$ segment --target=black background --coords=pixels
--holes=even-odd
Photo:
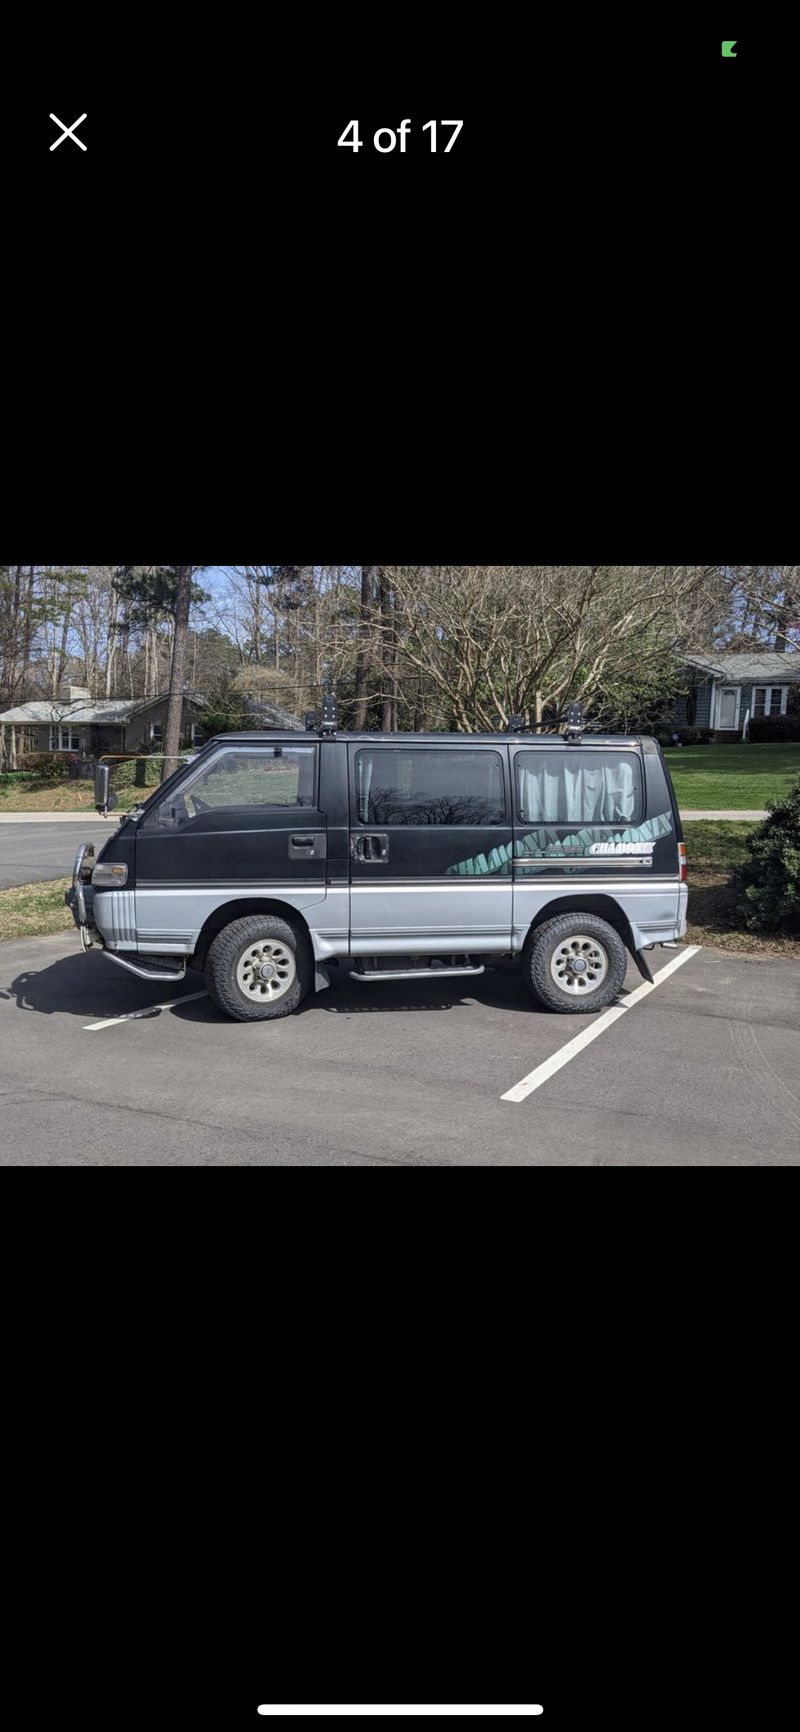
[[[620,524],[657,536],[722,520],[732,547],[791,517],[792,454],[781,436],[791,301],[796,36],[777,11],[748,24],[734,61],[719,52],[736,23],[687,8],[669,16],[466,19],[393,10],[384,17],[171,25],[69,16],[18,46],[7,36],[9,75],[0,115],[7,268],[6,387],[16,430],[7,450],[7,489],[28,512],[42,512],[42,491],[59,523],[130,519],[150,533],[161,518],[192,514],[199,542],[228,541],[230,525],[282,520],[295,541],[298,522],[343,547],[354,520],[402,531],[401,554],[413,560],[443,528],[452,557],[486,558],[502,531],[603,529],[617,553]],[[453,152],[431,155],[416,129],[405,156],[337,147],[345,126],[358,117],[363,138],[406,117],[464,119]],[[66,139],[53,154],[50,110],[69,123],[85,109],[85,154]]]
[[[17,556],[107,558],[123,537],[141,557],[194,533],[196,558],[247,556],[268,535],[274,557],[381,557],[429,559],[681,557],[704,547],[752,558],[797,532],[785,307],[794,303],[796,44],[778,10],[744,16],[736,61],[719,55],[737,23],[690,8],[650,17],[372,14],[276,23],[70,16],[3,40],[5,512]],[[430,1175],[425,1198],[376,1195],[365,1177],[249,1172],[92,1175],[46,1174],[17,1171],[5,1378],[8,1431],[5,1701],[13,1723],[255,1728],[262,1700],[542,1700],[550,1727],[779,1724],[787,1638],[780,1595],[780,1454],[756,1368],[776,1340],[778,1304],[753,1343],[755,1296],[735,1314],[758,1228],[751,1196],[745,1234],[706,1192],[705,1175],[678,1175],[679,1195],[577,1199],[574,1174]],[[336,139],[355,117],[364,135],[406,117],[465,120],[450,155],[338,150]],[[69,124],[85,109],[87,153],[54,141],[51,110]],[[746,1428],[754,1419],[770,1441],[766,1469]]]

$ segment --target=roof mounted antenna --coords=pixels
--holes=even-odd
[[[580,743],[584,727],[584,715],[581,703],[577,701],[569,705],[564,733],[567,743]]]
[[[518,734],[523,732],[525,728],[524,716],[515,714],[510,717],[508,723],[507,732],[511,734]]]

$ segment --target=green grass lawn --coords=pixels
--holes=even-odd
[[[56,779],[48,782],[37,777],[7,786],[0,786],[0,814],[29,811],[83,811],[95,813],[94,785],[89,780]],[[148,796],[152,789],[123,788],[118,791],[118,811],[130,810]]]
[[[0,941],[37,935],[44,935],[70,929],[78,936],[71,913],[64,903],[64,892],[72,881],[68,876],[54,881],[30,884],[0,891]]]
[[[693,821],[684,824],[688,866],[689,902],[686,942],[707,945],[744,954],[800,959],[800,936],[759,935],[749,931],[744,925],[737,909],[737,892],[732,880],[733,869],[747,857],[749,837],[758,826],[748,823],[729,821]]]
[[[781,799],[800,774],[800,743],[777,743],[768,745],[746,744],[737,746],[715,745],[669,749],[664,754],[674,783],[679,807],[700,810],[743,809],[765,809],[769,801]]]

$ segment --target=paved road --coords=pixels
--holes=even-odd
[[[92,814],[84,817],[82,826],[73,821],[44,823],[38,822],[6,824],[0,821],[0,890],[16,885],[55,879],[71,872],[76,850],[81,840],[90,839],[98,843],[104,841],[117,826],[107,821],[99,820]]]
[[[765,819],[769,815],[766,810],[756,809],[739,810],[735,809],[719,810],[704,810],[682,809],[681,814],[684,821],[708,820],[713,821],[736,821],[740,822],[751,821],[757,822]]]
[[[796,1064],[800,1026],[800,966],[788,960],[752,960],[700,950],[518,1105],[500,1097],[598,1019],[559,1017],[536,1009],[518,977],[491,971],[468,982],[447,980],[369,987],[344,979],[307,1002],[299,1014],[273,1024],[241,1026],[215,1012],[195,974],[180,988],[138,981],[97,954],[82,956],[72,935],[0,944],[0,1164],[105,1165],[777,1165],[800,1165],[800,1090]],[[177,998],[178,1007],[88,1031],[86,1026]],[[634,992],[642,983],[632,968],[626,985]],[[655,969],[682,953],[664,952]]]

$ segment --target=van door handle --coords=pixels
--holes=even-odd
[[[288,845],[289,858],[302,859],[325,860],[327,856],[327,839],[325,831],[317,832],[290,833]]]
[[[351,838],[351,850],[354,858],[360,862],[374,863],[385,862],[389,856],[389,837],[384,833],[359,833]]]

